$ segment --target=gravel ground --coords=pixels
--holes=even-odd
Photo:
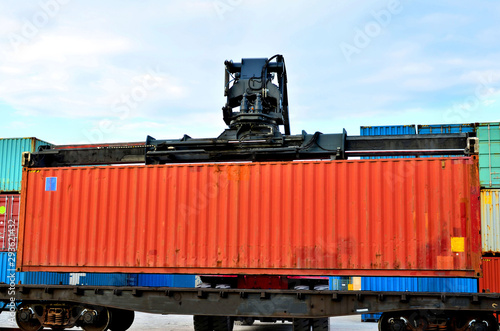
[[[128,330],[133,331],[171,330],[174,331],[193,331],[192,320],[192,316],[182,315],[160,315],[140,313],[136,313],[136,317],[133,326]],[[364,323],[360,322],[360,315],[354,316],[336,317],[330,319],[331,330],[339,331],[366,330],[377,331],[377,323]],[[264,323],[256,322],[253,326],[247,326],[235,325],[234,331],[292,331],[291,323]],[[15,327],[15,325],[8,321],[10,317],[5,312],[0,315],[0,327]],[[80,330],[78,327],[71,330]]]

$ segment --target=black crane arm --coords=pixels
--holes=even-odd
[[[157,140],[148,136],[144,144],[108,144],[104,146],[86,146],[62,149],[46,147],[34,153],[25,153],[23,157],[24,165],[30,167],[44,167],[140,163],[150,164],[237,161],[283,161],[307,159],[326,159],[341,160],[350,157],[377,156],[426,155],[468,155],[477,153],[477,139],[471,134],[462,133],[452,134],[422,135],[368,136],[348,136],[344,129],[342,133],[326,134],[318,132],[310,135],[304,131],[299,135],[291,135],[290,131],[286,69],[283,55],[276,55],[270,58],[244,59],[239,63],[225,60],[225,83],[224,94],[227,102],[223,108],[223,118],[228,127],[222,134],[215,138],[194,139],[186,135],[182,139],[170,140]],[[280,126],[284,127],[284,135],[280,130]]]

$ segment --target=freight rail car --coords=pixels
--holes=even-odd
[[[219,275],[236,275],[240,277],[302,277],[339,275],[481,277],[481,243],[479,229],[479,183],[476,151],[477,139],[468,133],[364,137],[322,133],[290,135],[285,66],[281,55],[268,59],[245,59],[240,63],[226,62],[225,106],[222,113],[228,128],[217,138],[200,139],[158,140],[148,137],[144,145],[131,144],[83,148],[52,148],[23,155],[24,165],[17,269],[21,271],[121,272],[151,273],[156,272]],[[499,294],[332,291],[318,287],[268,288],[233,288],[229,286],[188,288],[146,287],[51,286],[0,284],[0,299],[11,308],[21,330],[38,330],[44,326],[61,329],[77,325],[88,331],[125,330],[132,324],[134,311],[153,313],[194,315],[195,331],[230,331],[235,318],[282,319],[293,321],[293,331],[328,330],[328,316],[385,312],[380,321],[380,330],[498,330],[498,325],[493,315],[500,303]],[[380,156],[455,155],[460,157],[423,159],[349,160],[350,156]],[[146,165],[92,167],[92,165],[141,163]]]

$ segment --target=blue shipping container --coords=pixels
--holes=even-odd
[[[477,125],[477,136],[479,139],[479,171],[481,187],[493,189],[497,189],[500,188],[500,123],[496,122],[494,123],[482,123]]]
[[[425,125],[418,125],[418,134],[431,134],[452,133],[469,133],[475,131],[475,124],[471,123],[466,124],[447,124]]]
[[[332,290],[341,290],[341,277],[339,276],[332,276],[334,277],[329,277],[329,289]]]
[[[373,136],[394,135],[412,135],[416,134],[416,125],[392,125],[388,126],[360,126],[360,136]],[[362,159],[370,159],[391,158],[414,158],[414,156],[385,156],[381,157],[379,156],[377,157],[362,157]]]
[[[425,125],[418,125],[418,134],[436,134],[457,133],[470,133],[475,131],[475,124],[471,123],[466,124],[447,124]],[[458,155],[424,155],[426,156],[419,156],[425,158],[432,157],[453,157]]]
[[[0,282],[7,283],[13,280],[14,283],[29,284],[37,284],[56,285],[60,284],[67,285],[70,276],[66,273],[44,272],[15,272],[15,252],[9,261],[9,252],[0,252]],[[15,274],[15,279],[11,276]],[[10,276],[11,278],[7,278]]]
[[[37,151],[39,146],[44,145],[52,145],[36,138],[0,138],[0,192],[19,192],[21,189],[22,165],[22,152],[33,152]]]
[[[9,256],[9,252],[0,252],[0,283],[4,283],[8,284],[12,281],[11,277],[14,272],[15,275],[15,254]]]
[[[55,285],[69,285],[69,273],[43,272],[16,272],[16,283],[25,284],[34,284]]]
[[[401,135],[416,134],[416,125],[392,125],[388,126],[360,126],[360,136],[371,136],[392,135]]]
[[[465,293],[473,293],[478,292],[478,279],[462,278],[445,278],[423,277],[362,277],[361,282],[361,290],[372,291],[387,291],[432,292]],[[368,321],[378,321],[382,313],[377,313],[375,314],[362,314],[361,319],[363,322]]]
[[[329,276],[329,289],[331,290],[344,291],[348,291],[348,286],[350,283],[350,277],[335,276],[331,276],[330,278]]]
[[[73,285],[90,286],[127,286],[131,285],[129,281],[129,274],[107,273],[69,273],[69,284]]]
[[[136,285],[134,275],[125,274],[77,273],[36,272],[15,272],[15,253],[11,260],[9,260],[9,252],[0,252],[0,282],[8,283],[14,278],[9,278],[9,276],[15,275],[14,283],[29,284],[62,285],[73,285],[106,286],[132,286]]]
[[[195,288],[195,275],[181,275],[159,274],[137,274],[137,285],[145,287],[176,287]]]

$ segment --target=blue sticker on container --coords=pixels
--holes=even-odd
[[[45,191],[57,191],[57,177],[46,177],[45,186]]]

